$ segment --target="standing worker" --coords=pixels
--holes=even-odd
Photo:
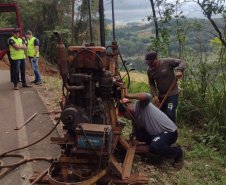
[[[14,90],[19,90],[18,84],[19,80],[19,72],[21,69],[21,73],[22,87],[29,87],[26,82],[25,72],[26,68],[25,51],[27,47],[21,38],[19,38],[20,32],[18,28],[15,28],[12,33],[13,36],[8,39],[10,55],[12,64],[13,81],[14,85]]]
[[[34,84],[38,85],[42,83],[40,73],[38,69],[39,52],[39,40],[35,37],[33,36],[31,31],[29,30],[28,29],[25,33],[25,36],[27,40],[27,54],[33,70],[35,75],[35,80],[33,81],[30,82],[32,83],[36,83]]]
[[[145,61],[144,63],[148,65],[147,73],[149,81],[150,89],[153,95],[155,103],[158,105],[161,103],[175,79],[176,78],[177,79],[181,78],[186,65],[184,60],[171,58],[157,58],[157,54],[155,51],[151,51],[145,54]],[[170,92],[166,100],[161,108],[162,111],[175,123],[176,119],[175,116],[178,103],[179,92],[177,83],[176,83]],[[174,73],[174,68],[177,67],[176,76]],[[158,89],[158,95],[157,93],[156,89],[157,91]]]
[[[148,93],[144,93],[128,94],[127,88],[125,92],[125,97],[122,103],[119,104],[118,111],[118,116],[127,118],[128,120],[132,120],[133,130],[133,134],[135,134],[138,141],[142,142],[146,142],[149,146],[149,151],[154,154],[165,157],[169,159],[174,159],[173,167],[180,168],[183,166],[184,158],[184,151],[179,147],[171,147],[172,144],[175,143],[178,137],[177,127],[164,113],[151,103],[152,96]],[[137,100],[133,106],[132,102],[128,99],[135,99]]]

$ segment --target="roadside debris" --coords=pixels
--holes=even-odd
[[[35,114],[33,114],[30,118],[26,120],[24,124],[20,127],[19,128],[17,127],[13,130],[19,130],[32,120],[37,114],[36,112]]]
[[[44,114],[49,114],[54,113],[55,114],[63,112],[61,110],[57,111],[53,110],[55,111],[45,112],[41,113]]]

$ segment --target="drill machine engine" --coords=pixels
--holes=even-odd
[[[53,32],[57,37],[58,42],[57,46],[58,62],[60,72],[63,82],[63,94],[66,102],[62,102],[62,111],[60,119],[64,125],[65,134],[63,138],[51,138],[52,142],[60,145],[62,149],[62,155],[58,160],[52,164],[49,170],[50,180],[51,184],[56,184],[55,176],[61,176],[60,181],[65,182],[82,182],[86,180],[91,181],[96,178],[95,182],[107,173],[110,162],[123,127],[117,120],[116,111],[116,105],[124,96],[125,83],[120,76],[118,69],[118,61],[116,60],[117,50],[117,43],[113,42],[112,46],[113,53],[106,53],[106,48],[91,45],[81,46],[70,46],[68,49],[68,60],[66,57],[65,47],[62,41],[61,35],[57,32]]]

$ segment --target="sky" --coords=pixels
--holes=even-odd
[[[152,14],[151,5],[149,0],[114,0],[115,18],[115,24],[118,25],[124,25],[128,23],[133,22],[148,23],[147,18],[148,15]],[[196,3],[190,3],[187,5],[182,7],[182,11],[183,11],[185,16],[192,18],[196,17],[200,18],[204,18],[200,9]],[[111,1],[112,0],[104,0],[104,5],[106,18],[112,20]],[[168,0],[171,1],[171,2],[176,0]]]
[[[150,1],[148,0],[114,0],[114,6],[115,20],[115,24],[118,25],[124,25],[130,22],[144,22],[141,20],[145,20],[144,24],[145,23],[147,23],[147,16],[151,14],[151,10]],[[111,0],[104,0],[104,5],[106,18],[111,20],[112,18],[111,4]]]

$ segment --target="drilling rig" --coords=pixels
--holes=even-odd
[[[104,21],[103,4],[103,0],[99,0],[100,30],[101,46],[95,46],[92,40],[84,46],[70,46],[68,49],[68,56],[66,56],[66,50],[60,34],[56,30],[54,33],[57,38],[57,52],[58,64],[63,83],[62,88],[64,99],[61,104],[62,111],[60,119],[63,124],[64,133],[64,137],[52,137],[51,142],[59,145],[61,149],[61,156],[52,163],[48,171],[49,181],[52,185],[71,185],[108,184],[109,181],[115,184],[148,184],[148,177],[144,174],[131,174],[131,170],[137,143],[135,139],[127,141],[122,137],[122,131],[125,124],[117,119],[117,106],[124,97],[126,85],[118,69],[118,58],[121,58],[117,42],[115,41],[114,20],[114,12],[112,13],[113,25],[113,40],[110,46],[105,47]],[[119,146],[123,148],[125,153],[123,162],[117,159],[118,150]],[[114,11],[114,1],[112,1],[112,11]],[[126,63],[122,60],[124,67]],[[107,52],[108,47],[111,51]],[[91,36],[93,31],[90,31]]]

